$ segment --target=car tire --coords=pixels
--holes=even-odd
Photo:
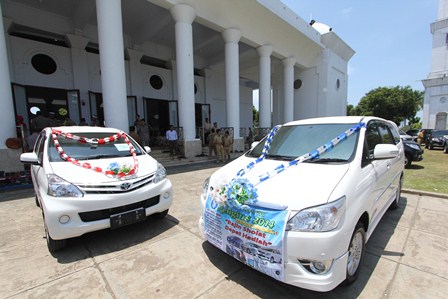
[[[358,222],[352,235],[348,249],[347,265],[346,270],[346,279],[343,284],[348,285],[354,282],[357,278],[359,274],[360,268],[364,254],[365,248],[365,230],[363,224],[360,222]]]
[[[35,202],[36,206],[40,208],[40,205],[37,195],[35,197]]]
[[[45,233],[46,243],[47,241],[47,246],[50,252],[53,253],[61,250],[65,248],[66,246],[66,241],[68,241],[64,239],[62,240],[53,240],[49,234],[48,229],[45,223],[45,219],[44,221]]]
[[[405,157],[405,163],[404,161],[405,165],[404,164],[405,168],[408,168],[412,163],[412,159],[410,159],[406,154]]]
[[[167,216],[169,209],[168,209],[164,211],[159,213],[155,213],[154,216],[154,217],[158,219],[162,219]]]
[[[402,176],[399,181],[399,184],[396,192],[395,199],[391,202],[390,207],[390,209],[394,210],[398,208],[399,206],[399,202],[401,197],[401,193],[403,178],[403,176]]]
[[[432,143],[430,143],[429,146],[429,150],[433,150],[434,148]]]
[[[447,141],[444,145],[443,150],[444,153],[448,154],[448,143]]]

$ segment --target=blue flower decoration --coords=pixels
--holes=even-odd
[[[120,172],[120,168],[121,166],[116,162],[111,163],[108,167],[107,170],[109,170],[115,173],[116,174],[118,174],[119,170]]]

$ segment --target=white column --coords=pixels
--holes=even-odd
[[[67,34],[66,39],[70,47],[73,72],[73,85],[75,88],[80,90],[81,103],[81,113],[80,117],[85,117],[87,122],[90,123],[90,108],[88,104],[89,94],[88,95],[89,87],[89,74],[87,58],[87,53],[85,49],[89,41],[89,39],[77,34]]]
[[[241,33],[238,29],[230,28],[222,32],[222,35],[225,42],[225,61],[226,83],[226,93],[227,127],[234,127],[234,138],[239,138],[240,118],[239,81],[239,47],[238,42],[241,37]]]
[[[196,136],[195,127],[195,109],[194,86],[194,74],[193,51],[193,42],[192,23],[196,15],[195,10],[190,6],[183,4],[179,4],[172,7],[170,11],[175,21],[176,62],[178,99],[179,117],[179,122],[183,129],[185,141],[194,140]]]
[[[5,144],[6,139],[13,137],[17,137],[16,135],[15,116],[11,86],[7,51],[5,38],[5,34],[3,22],[3,17],[0,23],[0,103],[1,107],[0,112],[0,118],[2,123],[2,127],[0,131],[0,149],[5,149],[7,148]],[[3,16],[1,6],[1,0],[0,3],[0,16]]]
[[[121,0],[96,0],[97,19],[98,27],[99,43],[102,87],[103,97],[104,114],[106,126],[114,127],[128,132],[127,96],[126,93],[126,85],[124,61],[124,51],[122,19],[121,8]]]
[[[271,80],[270,76],[271,70],[271,63],[270,56],[272,53],[272,46],[268,45],[264,45],[256,49],[260,57],[259,66],[259,127],[264,128],[271,127]]]
[[[283,70],[284,76],[283,75],[284,91],[284,123],[289,122],[294,120],[294,104],[293,106],[294,96],[293,84],[294,78],[294,70],[295,58],[290,57],[282,60],[284,68]]]
[[[131,94],[137,96],[137,102],[136,113],[140,115],[142,119],[144,118],[143,95],[143,87],[144,89],[142,74],[141,65],[140,61],[144,54],[143,52],[136,50],[127,48],[126,53],[129,58],[130,92]],[[132,124],[135,119],[132,119],[131,122]],[[149,121],[147,119],[147,124]]]

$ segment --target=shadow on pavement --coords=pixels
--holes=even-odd
[[[21,199],[29,197],[35,197],[34,189],[33,188],[31,184],[29,187],[25,188],[8,189],[6,190],[0,191],[0,202],[4,202],[14,200]]]
[[[179,220],[169,214],[164,219],[158,219],[153,215],[148,217],[145,221],[126,226],[112,230],[108,229],[92,232],[76,238],[68,239],[66,248],[58,252],[52,253],[53,257],[56,258],[59,263],[66,264],[85,259],[92,258],[116,252],[139,245],[145,242],[156,238],[160,235],[168,231],[179,224]]]
[[[410,165],[405,169],[412,170],[420,170],[425,168],[425,167],[421,165],[412,164]]]

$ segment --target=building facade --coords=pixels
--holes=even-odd
[[[448,0],[439,0],[438,20],[431,24],[431,33],[433,36],[431,70],[427,79],[421,81],[425,88],[424,98],[423,115],[422,122],[423,128],[434,129],[448,129],[447,115],[448,111],[448,24]]]
[[[298,119],[346,114],[348,76],[347,65],[354,52],[334,31],[319,32],[279,1],[265,0],[182,0],[64,0],[0,0],[3,19],[0,41],[0,99],[3,108],[0,112],[3,128],[0,132],[0,161],[5,161],[18,154],[5,146],[5,139],[16,136],[15,115],[21,115],[27,128],[37,109],[44,113],[55,113],[57,118],[60,108],[67,109],[69,118],[78,124],[83,117],[89,124],[95,116],[106,126],[114,127],[127,131],[138,115],[149,123],[155,134],[164,134],[171,124],[182,129],[182,147],[186,158],[202,154],[201,130],[206,118],[222,127],[233,128],[234,150],[243,150],[247,129],[252,126],[253,91],[259,89],[259,127],[267,127]],[[8,172],[17,166],[7,164],[0,166]]]

